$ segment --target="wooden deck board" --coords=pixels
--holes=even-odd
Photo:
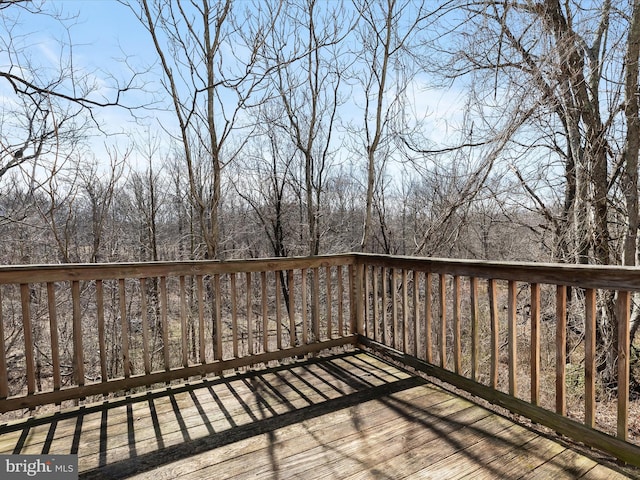
[[[620,472],[465,400],[368,354],[353,352],[162,389],[23,421],[0,424],[0,453],[78,453],[81,478],[193,479],[206,478],[299,478],[312,479],[487,478],[630,478]]]

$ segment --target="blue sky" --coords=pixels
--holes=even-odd
[[[22,14],[18,32],[25,34],[24,40],[35,63],[55,65],[60,57],[61,42],[68,42],[68,33],[73,47],[74,68],[90,74],[98,85],[108,85],[114,83],[110,76],[122,82],[130,78],[132,70],[123,61],[126,57],[132,68],[139,71],[155,62],[155,52],[149,36],[129,9],[114,0],[47,0],[44,8],[58,10],[68,17],[69,32],[58,22],[47,16]],[[105,143],[111,144],[115,142],[123,148],[131,141],[125,134],[146,137],[145,130],[159,131],[158,120],[170,128],[174,123],[172,113],[156,111],[147,112],[148,117],[142,122],[135,123],[126,109],[109,108],[95,112],[107,132],[122,134],[108,139],[97,135],[91,142],[91,148],[99,155]],[[459,90],[439,91],[432,90],[428,93],[416,92],[412,105],[418,116],[427,111],[431,113],[429,120],[433,132],[438,132],[437,137],[444,138],[450,131],[447,126],[458,116],[462,99]],[[147,99],[139,92],[132,91],[124,101],[130,105],[146,103]],[[418,89],[429,80],[425,75],[416,79]],[[159,84],[155,83],[150,87],[159,91]],[[147,80],[158,81],[157,77],[147,76]],[[0,84],[0,95],[7,86]],[[112,97],[113,92],[105,91],[105,96]]]

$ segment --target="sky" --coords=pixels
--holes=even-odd
[[[134,69],[143,70],[156,62],[155,52],[149,36],[129,9],[114,0],[46,0],[46,8],[55,9],[70,17],[66,24],[70,27],[68,32],[56,21],[44,15],[22,15],[15,31],[28,48],[26,49],[36,62],[57,64],[60,57],[60,40],[67,42],[69,34],[73,50],[74,68],[90,73],[97,85],[104,86],[112,83],[111,77],[123,82],[130,78],[132,70],[127,63]],[[95,112],[106,133],[115,134],[107,138],[97,134],[90,140],[91,150],[99,156],[104,155],[105,146],[116,145],[125,150],[132,138],[144,138],[151,132],[158,131],[160,123],[165,127],[176,124],[171,113],[157,109],[136,115],[145,117],[136,119],[125,109],[112,107]],[[463,96],[459,89],[421,91],[421,87],[430,80],[424,75],[418,78],[412,108],[416,113],[427,112],[429,128],[434,138],[445,139],[453,132],[451,125],[459,119]],[[134,89],[127,94],[124,101],[129,105],[147,104],[149,97]],[[158,76],[146,76],[149,88],[159,90]],[[106,98],[112,98],[114,91],[102,90]],[[0,83],[0,96],[8,85]],[[6,63],[0,51],[0,62]]]

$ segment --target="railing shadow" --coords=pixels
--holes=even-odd
[[[174,386],[158,391],[148,392],[9,425],[0,425],[0,444],[16,440],[11,453],[76,453],[80,455],[81,479],[116,479],[152,471],[179,461],[193,459],[202,453],[266,434],[268,462],[259,468],[272,479],[290,476],[292,472],[283,462],[290,463],[277,449],[277,430],[374,400],[413,428],[419,428],[426,440],[457,453],[495,478],[504,477],[506,467],[498,462],[486,462],[486,458],[464,442],[464,434],[486,440],[494,448],[519,449],[527,442],[517,436],[502,438],[490,428],[490,422],[469,421],[466,416],[435,405],[420,404],[394,394],[429,384],[423,378],[397,370],[390,372],[366,367],[354,351],[325,358],[316,358],[290,364]],[[340,443],[326,442],[317,425],[313,428],[302,427],[305,434],[337,460],[347,457],[350,463],[375,478],[394,479],[393,470],[384,468],[384,461],[376,456],[341,448]],[[354,434],[364,440],[375,421],[354,408],[348,417]],[[530,455],[542,462],[560,462],[556,459],[547,460],[540,452],[530,451]],[[482,419],[494,414],[487,411],[479,414]],[[478,408],[469,403],[463,410]]]

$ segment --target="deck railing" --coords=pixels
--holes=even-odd
[[[608,452],[629,463],[639,465],[640,400],[630,398],[633,359],[629,336],[632,294],[640,290],[640,270],[635,268],[489,262],[355,254],[316,257],[218,262],[189,262],[104,265],[10,266],[0,268],[0,353],[0,413],[86,399],[87,403],[107,395],[304,355],[349,344],[370,348],[568,436]],[[605,338],[601,323],[617,321],[617,339]],[[614,372],[598,372],[601,355],[611,356],[607,362]],[[613,379],[615,385],[603,385],[603,378]]]
[[[41,406],[126,391],[140,387],[194,377],[310,353],[355,342],[354,269],[355,258],[350,255],[318,258],[215,262],[144,263],[138,264],[13,266],[0,268],[0,352],[6,352],[0,358],[0,413]]]
[[[640,290],[640,272],[637,268],[449,260],[367,255],[358,255],[358,271],[362,278],[363,317],[360,321],[361,343],[478,396],[573,438],[606,451],[629,463],[640,465],[640,424],[638,420],[640,400],[630,401],[630,321],[632,292]],[[604,385],[606,356],[611,354],[613,384]],[[604,339],[606,330],[617,331],[617,338]],[[602,322],[615,322],[617,328],[602,328]],[[599,348],[605,345],[610,351],[596,352],[597,335]]]

